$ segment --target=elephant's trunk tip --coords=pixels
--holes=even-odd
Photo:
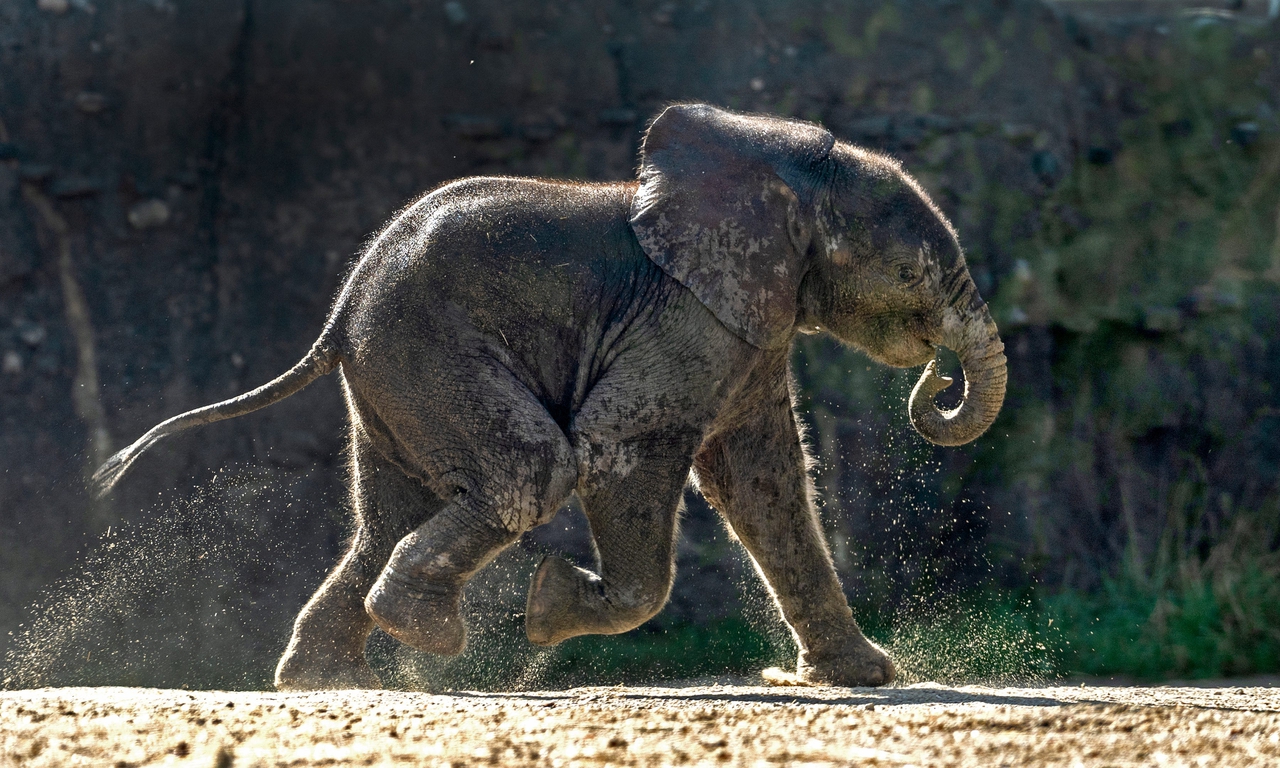
[[[912,403],[920,396],[932,398],[950,386],[954,381],[953,377],[943,376],[938,371],[938,361],[934,359],[928,363],[921,376],[914,388],[911,397]]]

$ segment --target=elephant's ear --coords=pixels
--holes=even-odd
[[[703,105],[676,105],[667,108],[651,125],[642,145],[639,188],[632,204],[630,223],[645,253],[668,274],[688,288],[725,325],[754,346],[768,348],[785,340],[796,318],[799,287],[810,239],[814,192],[819,184],[819,166],[828,156],[834,141],[830,133],[812,124],[774,118],[739,115]]]

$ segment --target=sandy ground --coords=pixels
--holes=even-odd
[[[445,695],[398,692],[333,692],[294,694],[107,688],[52,689],[0,692],[0,765],[186,766],[419,765],[866,765],[871,766],[1280,765],[1280,689],[1261,687],[1082,687],[994,688],[923,685],[886,689],[774,688],[732,684],[662,688],[583,688],[566,691],[507,694],[461,692]]]

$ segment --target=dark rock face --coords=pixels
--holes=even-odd
[[[467,175],[506,174],[601,180],[631,178],[643,122],[670,100],[694,100],[821,121],[839,137],[899,155],[957,223],[982,294],[994,296],[1021,273],[1010,242],[1040,231],[1035,212],[1081,155],[1098,167],[1113,165],[1127,88],[1098,51],[1123,51],[1131,29],[1086,24],[1038,2],[842,2],[534,3],[323,0],[96,1],[58,13],[11,2],[0,9],[0,450],[1,650],[45,585],[82,567],[76,558],[105,533],[158,517],[221,469],[242,480],[204,490],[210,514],[239,509],[231,525],[249,550],[242,568],[220,580],[238,589],[245,638],[183,644],[137,680],[181,682],[182,659],[249,657],[256,671],[225,684],[264,679],[295,612],[341,549],[344,471],[342,399],[332,378],[265,412],[186,435],[148,457],[107,503],[94,505],[83,492],[98,433],[119,448],[162,418],[248,389],[282,372],[307,350],[359,245],[399,208],[440,182]],[[993,540],[1018,553],[1054,550],[1030,528],[1013,484],[972,469],[979,447],[904,461],[888,457],[889,410],[905,406],[848,396],[849,386],[870,393],[886,382],[833,384],[855,359],[817,343],[804,346],[800,377],[818,402],[813,424],[835,553],[850,589],[900,595],[882,584],[943,561],[961,585],[975,582]],[[706,563],[726,560],[727,542],[711,543],[711,514],[694,500],[671,615],[695,620],[723,612],[729,582]],[[1027,391],[1052,399],[1053,323],[1034,319],[1011,329],[1011,409]],[[914,461],[928,465],[921,487],[948,482],[943,510],[889,514],[869,500],[905,489],[891,478]],[[72,396],[84,373],[86,343],[95,352],[99,414]],[[565,535],[561,519],[533,538],[587,555],[580,530]],[[1022,218],[1001,219],[987,190],[1032,201]],[[68,279],[80,287],[92,333],[76,335]],[[171,531],[179,538],[201,511],[189,503]],[[225,596],[171,608],[194,613],[229,603]],[[1257,123],[1238,118],[1252,147],[1262,141]],[[66,229],[39,211],[47,201]],[[984,509],[988,489],[1002,502]]]

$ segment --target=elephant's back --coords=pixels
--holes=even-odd
[[[583,184],[510,177],[477,177],[451,182],[426,195],[407,208],[371,243],[359,268],[380,287],[390,287],[407,281],[483,285],[510,273],[558,269],[603,256],[606,251],[631,250],[635,240],[627,222],[632,184]]]
[[[575,387],[575,377],[590,361],[610,324],[671,282],[643,253],[627,221],[634,184],[584,184],[505,177],[460,179],[429,193],[404,210],[371,244],[349,279],[333,318],[348,356],[368,357],[410,333],[420,339],[440,339],[439,346],[456,343],[467,334],[477,333],[478,343],[498,344],[526,384],[550,400],[559,400]]]
[[[447,301],[480,306],[498,300],[563,304],[554,297],[539,294],[567,286],[577,278],[574,268],[609,251],[638,249],[626,221],[630,198],[628,184],[581,184],[508,177],[476,177],[452,182],[428,193],[402,211],[370,243],[343,290],[338,309],[408,301],[420,307]]]

